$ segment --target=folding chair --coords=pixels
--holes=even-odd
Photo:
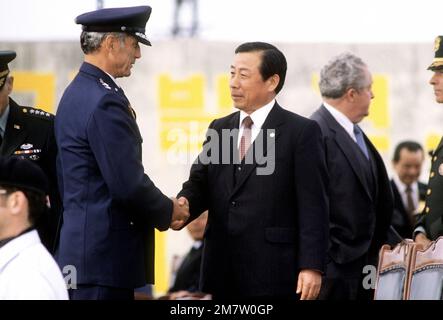
[[[374,300],[400,300],[407,299],[409,292],[410,275],[409,271],[412,258],[414,256],[416,244],[411,239],[405,239],[391,250],[391,246],[387,245],[382,246],[379,253],[379,260],[377,272],[376,289],[375,288]]]
[[[430,246],[424,249],[418,249],[411,262],[411,280],[408,300],[442,300],[443,278],[443,237],[439,237],[437,240],[432,242]]]

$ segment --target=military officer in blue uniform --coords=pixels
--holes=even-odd
[[[428,187],[426,194],[425,206],[422,217],[419,221],[414,231],[415,241],[427,246],[431,240],[436,240],[439,236],[443,236],[443,137],[437,148],[433,151],[431,168],[429,178]],[[438,36],[435,40],[434,50],[435,54],[434,60],[428,69],[434,72],[429,82],[433,87],[436,101],[443,104],[443,36]]]
[[[53,125],[54,121],[54,115],[40,109],[22,106],[18,105],[10,96],[12,92],[14,79],[10,74],[8,63],[12,61],[16,56],[16,52],[12,51],[0,51],[0,157],[14,157],[28,159],[39,165],[41,169],[45,172],[50,182],[50,200],[51,208],[37,226],[40,237],[43,243],[50,252],[54,253],[57,241],[61,215],[61,203],[57,185],[56,168],[56,154],[57,150],[55,142]]]
[[[145,34],[145,26],[151,12],[150,6],[102,9],[80,15],[75,22],[82,25],[81,44],[85,57],[78,74],[64,92],[57,110],[55,122],[55,132],[58,148],[57,168],[64,209],[58,257],[59,267],[74,266],[76,270],[78,288],[70,290],[70,299],[133,299],[133,289],[153,282],[154,252],[154,227],[163,232],[170,226],[174,229],[181,228],[189,216],[189,209],[175,198],[170,199],[161,192],[144,172],[142,161],[142,139],[130,102],[116,82],[116,78],[129,76],[133,65],[141,56],[139,44],[151,45]]]

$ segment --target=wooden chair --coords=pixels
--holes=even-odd
[[[432,242],[429,247],[422,249],[417,249],[416,253],[411,261],[411,266],[410,289],[408,293],[408,300],[442,300],[443,284],[443,237],[439,237],[437,240]]]
[[[412,259],[415,255],[416,249],[416,245],[411,239],[406,239],[391,249],[390,245],[385,245],[380,249],[377,273],[376,287],[374,296],[374,300],[404,300],[408,298],[409,294],[409,288],[411,273],[409,273]]]

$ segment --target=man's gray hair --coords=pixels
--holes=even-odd
[[[322,68],[320,75],[319,87],[322,96],[326,98],[330,98],[334,99],[342,97],[348,89],[352,88],[359,90],[369,85],[365,71],[366,65],[362,60],[362,59],[351,53],[345,52],[333,58]]]
[[[121,45],[124,45],[124,40],[127,34],[119,32],[90,32],[82,31],[80,38],[81,47],[82,51],[86,54],[93,53],[99,49],[104,39],[109,35],[117,37],[120,41]]]

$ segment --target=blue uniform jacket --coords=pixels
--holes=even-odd
[[[76,267],[78,284],[99,285],[126,288],[132,288],[153,282],[154,252],[154,228],[165,230],[169,227],[173,206],[172,201],[159,190],[144,172],[142,161],[142,139],[129,102],[123,92],[106,73],[94,66],[85,62],[72,82],[65,90],[56,113],[55,126],[55,134],[58,148],[57,171],[60,189],[64,207],[63,222],[57,259],[61,268],[70,265]]]

